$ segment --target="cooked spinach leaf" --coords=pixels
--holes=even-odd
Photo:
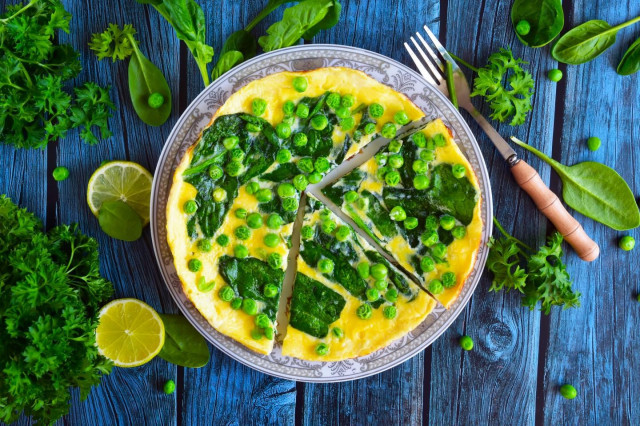
[[[298,272],[296,276],[290,308],[290,326],[318,338],[325,338],[329,330],[329,325],[339,319],[341,313],[346,303],[345,299],[338,293],[327,287],[321,283],[308,277],[302,273]]]
[[[398,231],[396,224],[393,220],[391,220],[389,212],[392,207],[385,201],[384,205],[375,195],[368,191],[365,190],[360,193],[360,197],[368,200],[368,207],[366,211],[366,215],[373,223],[376,228],[386,239],[390,239],[397,235]],[[410,211],[405,208],[407,213]],[[386,189],[383,192],[383,197]],[[384,207],[386,206],[389,210]]]
[[[267,181],[276,182],[281,183],[279,182],[290,181],[297,175],[301,173],[295,163],[291,162],[290,163],[280,164],[276,169],[269,173],[264,174],[260,176],[260,180]]]
[[[392,284],[396,287],[399,292],[412,299],[416,296],[416,292],[412,290],[409,284],[403,275],[398,272],[381,254],[375,251],[368,250],[365,253],[368,259],[373,263],[382,263],[387,267],[388,271],[388,277]]]

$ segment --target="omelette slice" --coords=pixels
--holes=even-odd
[[[449,307],[460,292],[466,278],[472,269],[480,243],[482,229],[478,183],[470,165],[455,143],[450,130],[438,119],[429,123],[425,129],[408,136],[403,140],[393,140],[371,159],[336,182],[322,189],[323,194],[334,202],[403,266],[410,272],[418,274],[425,282],[430,290],[444,306]]]
[[[324,361],[341,360],[366,355],[389,344],[412,330],[422,322],[435,306],[436,302],[414,284],[349,227],[314,198],[309,197],[301,230],[301,245],[297,265],[297,272],[289,309],[289,323],[283,345],[283,354],[303,359]]]

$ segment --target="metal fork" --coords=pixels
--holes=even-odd
[[[471,102],[470,87],[464,75],[456,63],[428,27],[423,27],[435,50],[431,47],[418,31],[416,36],[420,43],[413,37],[409,37],[419,56],[414,51],[406,41],[404,45],[419,71],[427,81],[449,97],[444,65],[447,61],[451,64],[456,95],[459,105],[471,114],[493,143],[496,148],[507,162],[518,185],[529,194],[540,211],[549,219],[582,259],[586,261],[594,261],[599,255],[599,248],[596,242],[589,237],[577,220],[570,215],[557,196],[545,184],[537,172],[529,165],[518,157],[516,153],[491,125],[475,108]]]

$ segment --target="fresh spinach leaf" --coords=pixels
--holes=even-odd
[[[99,211],[98,217],[100,226],[106,234],[113,238],[125,241],[134,241],[140,238],[142,231],[142,220],[135,210],[120,200],[114,201],[107,201],[103,203]]]
[[[617,68],[617,73],[621,75],[630,75],[635,73],[640,70],[640,38],[631,45],[625,53],[620,63]]]
[[[210,357],[210,353],[205,340],[195,329],[185,317],[181,315],[160,314],[165,327],[165,342],[163,347],[158,356],[163,359],[176,365],[191,368],[197,368],[205,366],[209,361]]]
[[[323,338],[327,336],[330,324],[338,320],[343,309],[346,303],[345,299],[338,293],[319,282],[299,272],[296,276],[290,307],[290,325],[294,328],[318,338]]]
[[[529,33],[525,35],[521,35],[516,31],[517,36],[524,44],[535,48],[544,46],[556,38],[561,31],[564,25],[564,15],[561,0],[515,0],[511,10],[511,18],[514,28],[520,21],[527,21],[531,28]]]
[[[230,51],[238,51],[242,53],[245,60],[249,59],[256,55],[257,47],[257,43],[252,34],[245,30],[240,30],[231,34],[225,42],[221,51],[221,55],[222,55]]]
[[[563,198],[568,205],[577,211],[616,230],[625,230],[640,227],[640,212],[634,196],[625,180],[614,170],[603,164],[595,162],[587,162],[579,163],[569,167],[554,160],[536,149],[512,136],[513,141],[527,150],[533,153],[552,167],[560,177],[563,183]]]
[[[171,92],[168,84],[161,71],[136,48],[132,57],[129,63],[128,72],[128,78],[130,94],[133,106],[140,119],[147,124],[154,126],[159,126],[165,123],[171,114],[172,100]],[[158,109],[150,106],[149,102],[151,95],[160,94],[164,100]]]
[[[311,40],[319,31],[332,28],[334,26],[338,23],[341,15],[342,5],[337,0],[333,0],[332,3],[333,4],[323,19],[317,24],[308,30],[302,35],[305,40]]]
[[[214,67],[212,74],[212,80],[215,80],[235,66],[244,61],[245,58],[241,52],[234,50],[230,50],[221,55],[218,61]]]

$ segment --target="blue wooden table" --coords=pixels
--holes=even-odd
[[[236,362],[212,348],[212,362],[202,369],[184,369],[157,359],[138,369],[115,369],[83,404],[75,394],[65,423],[72,424],[310,424],[478,424],[485,423],[508,424],[637,424],[640,419],[640,338],[640,303],[636,302],[640,264],[637,253],[617,249],[617,239],[623,235],[576,214],[603,252],[594,264],[583,263],[572,251],[565,256],[576,289],[582,293],[582,307],[565,311],[554,309],[549,316],[520,307],[519,295],[489,293],[490,277],[486,273],[465,311],[436,343],[406,363],[379,375],[354,382],[326,385],[297,383],[266,376]],[[136,161],[153,171],[164,142],[181,112],[204,87],[194,60],[158,13],[132,0],[65,0],[66,7],[73,15],[70,35],[63,36],[79,50],[84,68],[79,80],[111,84],[117,110],[110,123],[115,136],[95,146],[84,145],[75,132],[44,150],[26,151],[0,145],[0,192],[39,215],[48,226],[74,222],[100,242],[102,272],[116,286],[116,297],[139,297],[161,312],[178,312],[156,268],[148,231],[134,244],[117,241],[105,236],[86,204],[84,191],[90,175],[103,160],[122,159]],[[548,48],[528,49],[517,40],[509,20],[511,1],[497,0],[344,0],[343,18],[336,27],[317,36],[312,42],[352,45],[382,53],[413,67],[401,43],[425,23],[439,33],[440,40],[451,50],[473,64],[482,65],[490,53],[506,46],[531,63],[528,67],[537,81],[533,113],[522,127],[496,126],[504,136],[515,135],[567,165],[586,160],[600,161],[618,170],[636,194],[640,193],[640,176],[633,173],[640,164],[640,75],[620,77],[614,69],[627,46],[640,35],[640,26],[628,28],[619,34],[617,44],[599,59],[581,66],[559,66],[566,76],[558,85],[545,79],[547,70],[558,67]],[[108,23],[131,24],[138,30],[142,49],[166,75],[174,95],[174,114],[160,129],[146,126],[137,118],[130,103],[124,63],[98,62],[86,45],[92,33],[102,31]],[[474,122],[466,115],[480,143],[491,175],[496,215],[512,234],[531,244],[540,244],[553,229],[514,183],[506,166]],[[267,1],[199,0],[207,17],[209,42],[218,52],[227,36],[250,21]],[[565,0],[566,29],[589,19],[603,19],[614,25],[640,15],[638,0]],[[523,154],[557,193],[562,188],[558,177],[533,156]],[[578,389],[578,398],[570,401],[561,397],[557,388],[567,381]],[[70,179],[57,184],[50,175],[57,165],[69,167]],[[465,333],[476,340],[473,352],[462,352],[456,340]],[[603,139],[603,148],[594,154],[586,149],[585,139],[594,135]],[[281,9],[252,31],[258,36],[282,14]],[[163,383],[170,378],[176,381],[178,391],[169,396],[160,391]],[[16,0],[0,0],[1,9]],[[488,107],[475,103],[488,116]]]

